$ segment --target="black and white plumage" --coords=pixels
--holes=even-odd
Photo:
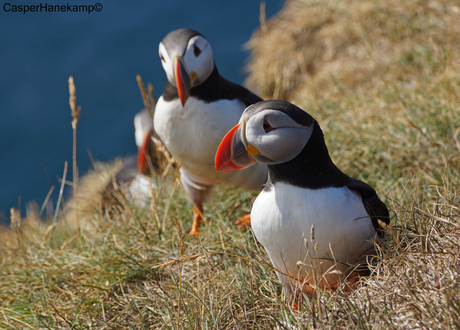
[[[310,289],[315,286],[334,288],[341,284],[352,264],[375,252],[374,243],[383,232],[379,225],[379,221],[389,224],[389,214],[386,206],[379,198],[373,188],[358,180],[351,178],[338,169],[329,156],[322,132],[316,120],[303,110],[288,102],[277,100],[260,102],[247,108],[236,126],[225,136],[216,155],[216,169],[224,171],[245,168],[257,161],[268,165],[269,176],[266,185],[254,203],[251,214],[251,225],[257,239],[265,248],[287,293],[291,293],[307,283]]]
[[[221,183],[255,190],[260,189],[267,177],[267,167],[261,164],[238,173],[217,173],[214,168],[214,156],[220,142],[229,129],[235,125],[246,107],[261,100],[260,98],[243,87],[228,81],[219,75],[213,56],[211,45],[200,33],[189,29],[181,29],[170,32],[159,44],[160,58],[167,77],[166,87],[155,108],[154,129],[171,154],[180,164],[181,181],[194,204],[194,221],[190,234],[197,235],[200,223],[203,203],[208,199],[213,186]]]

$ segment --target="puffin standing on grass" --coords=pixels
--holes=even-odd
[[[330,289],[342,286],[344,279],[352,273],[352,265],[370,256],[375,254],[374,243],[383,234],[381,224],[389,224],[389,215],[386,205],[381,201],[372,187],[358,180],[351,178],[339,170],[330,158],[321,129],[316,120],[307,113],[291,103],[279,100],[271,100],[257,103],[246,109],[239,122],[225,137],[219,147],[215,160],[216,171],[226,171],[243,169],[257,162],[268,164],[268,181],[254,203],[251,212],[251,225],[256,238],[266,249],[286,293],[291,294],[301,289],[312,292],[317,287]],[[356,272],[353,272],[353,281],[356,280]]]
[[[208,199],[213,186],[221,183],[259,191],[267,178],[267,167],[263,163],[239,172],[225,172],[217,173],[214,168],[214,157],[220,142],[229,129],[237,123],[246,107],[260,101],[260,98],[243,87],[226,80],[220,76],[214,62],[211,44],[199,33],[190,29],[179,29],[168,33],[159,45],[159,55],[167,77],[166,87],[156,106],[154,116],[154,129],[171,154],[181,164],[180,171],[182,184],[193,202],[193,222],[190,235],[198,235],[203,209],[203,203]]]

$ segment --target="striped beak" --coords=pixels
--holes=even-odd
[[[248,167],[252,165],[256,162],[248,153],[245,145],[246,145],[243,133],[244,132],[245,122],[243,121],[234,127],[225,135],[218,148],[215,159],[215,168],[217,172],[222,171],[240,170]]]
[[[150,132],[146,134],[143,140],[143,142],[141,146],[138,151],[137,166],[139,172],[144,174],[148,173],[150,169],[149,162],[150,145],[150,141],[152,136],[152,132],[150,130]]]

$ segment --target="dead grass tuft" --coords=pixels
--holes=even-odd
[[[264,28],[256,32],[248,43],[252,56],[247,68],[250,74],[246,82],[248,86],[264,98],[279,98],[291,101],[305,98],[304,92],[309,90],[309,97],[334,101],[343,97],[344,93],[350,94],[381,93],[387,85],[401,85],[417,87],[429,77],[435,77],[434,81],[429,79],[433,87],[449,76],[458,78],[458,70],[454,69],[460,65],[460,56],[458,46],[460,42],[460,27],[457,23],[460,18],[460,6],[456,0],[442,1],[347,1],[339,0],[329,1],[289,0],[279,14],[265,24]]]

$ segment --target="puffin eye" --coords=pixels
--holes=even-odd
[[[160,58],[162,62],[165,62],[165,60],[162,54],[160,54]]]
[[[263,128],[266,133],[267,133],[274,129],[270,123],[269,123],[266,119],[263,124]]]
[[[201,50],[198,46],[194,45],[194,53],[195,57],[198,57],[200,55],[201,51]]]

